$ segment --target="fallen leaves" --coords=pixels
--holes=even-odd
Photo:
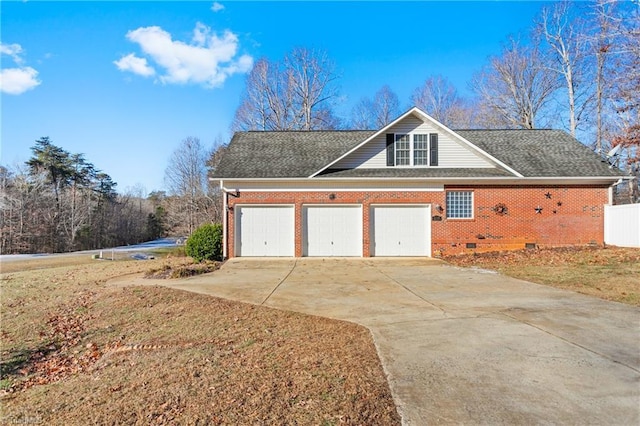
[[[610,265],[619,263],[640,262],[640,249],[630,249],[611,247],[561,247],[559,248],[547,248],[531,250],[521,250],[455,255],[443,257],[448,262],[460,266],[472,266],[495,265],[512,266],[520,264],[535,265],[564,265],[568,264],[583,265]]]
[[[640,248],[602,247],[564,247],[527,250],[446,256],[446,261],[457,266],[496,270],[512,277],[574,291],[608,300],[640,306]]]
[[[2,352],[2,362],[12,361],[24,371],[9,370],[14,390],[2,400],[4,414],[14,417],[35,408],[46,424],[86,424],[87,419],[100,424],[400,424],[399,419],[369,331],[353,324],[238,303],[161,287],[110,287],[103,284],[105,279],[120,272],[135,272],[123,261],[79,266],[72,274],[68,268],[15,273],[6,290],[15,307],[8,309],[10,320],[3,323],[3,332],[12,339]],[[20,319],[11,314],[21,309]]]
[[[14,382],[7,392],[13,392],[30,388],[35,385],[41,385],[55,382],[78,372],[85,371],[99,359],[104,354],[95,343],[88,343],[83,349],[78,347],[85,331],[85,321],[92,317],[88,312],[94,292],[82,291],[71,303],[61,306],[59,310],[48,315],[47,323],[48,329],[40,335],[48,344],[40,350],[33,351],[18,372],[24,376],[24,380]]]

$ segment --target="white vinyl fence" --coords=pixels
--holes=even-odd
[[[640,204],[629,204],[625,205],[619,205],[613,206],[605,205],[604,214],[604,240],[606,244],[623,247],[640,247]]]

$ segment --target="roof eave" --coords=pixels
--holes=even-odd
[[[307,182],[311,180],[331,181],[335,182],[344,181],[404,181],[449,182],[460,183],[464,182],[475,183],[481,182],[483,184],[495,183],[508,184],[512,183],[517,184],[549,184],[553,183],[558,184],[612,184],[622,180],[631,180],[635,178],[627,176],[558,176],[550,177],[546,176],[536,177],[517,177],[505,176],[503,177],[324,177],[321,179],[314,179],[307,177],[254,178],[211,177],[210,181],[233,181],[248,182],[252,181],[273,182],[298,181],[303,182]]]

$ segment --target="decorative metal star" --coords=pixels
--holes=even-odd
[[[558,201],[557,204],[557,206],[562,206],[562,202],[560,201]]]
[[[551,199],[552,198],[552,194],[550,192],[546,192],[548,193],[545,193],[545,197],[548,199]]]
[[[535,208],[536,214],[541,214],[543,209],[542,207],[538,206]]]

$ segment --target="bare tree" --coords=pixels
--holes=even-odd
[[[529,129],[536,128],[539,116],[551,100],[553,94],[558,87],[558,82],[555,74],[549,70],[536,42],[527,47],[520,45],[515,39],[510,39],[508,44],[503,48],[500,56],[490,58],[489,64],[473,77],[472,87],[486,111],[493,115],[496,121],[507,127]]]
[[[258,60],[246,80],[246,88],[240,105],[236,111],[232,127],[232,131],[245,130],[310,130],[334,128],[338,122],[333,113],[333,102],[337,97],[337,89],[334,83],[338,79],[334,65],[324,51],[296,48],[280,62],[272,62],[265,58]]]
[[[615,51],[616,36],[618,32],[617,28],[620,24],[619,19],[616,15],[617,4],[617,0],[597,0],[591,3],[593,30],[589,38],[591,50],[595,56],[595,109],[596,122],[595,137],[595,151],[600,154],[603,148],[606,124],[604,119],[606,106],[604,101],[611,95],[612,83],[612,70],[610,65],[612,53]]]
[[[206,168],[206,152],[199,139],[195,137],[186,137],[172,154],[165,172],[165,182],[170,194],[176,197],[176,202],[173,211],[178,217],[175,221],[184,223],[188,234],[192,233],[201,222],[200,215],[201,211],[200,202],[204,198],[207,185]]]
[[[579,18],[571,19],[570,2],[564,1],[555,4],[551,7],[543,7],[541,17],[537,29],[547,42],[552,60],[548,61],[548,67],[564,80],[567,99],[568,127],[572,136],[576,137],[576,130],[584,116],[588,116],[594,99],[591,81],[588,50],[588,39],[583,21]]]
[[[287,87],[288,81],[280,71],[280,65],[263,58],[256,62],[246,80],[246,91],[241,104],[236,112],[232,126],[234,130],[290,130],[293,126],[293,103],[291,90]]]
[[[385,85],[376,92],[373,99],[363,97],[353,108],[351,112],[350,127],[358,129],[378,129],[383,127],[398,117],[400,113],[398,96],[391,89],[388,85]]]
[[[635,1],[630,9],[625,11],[618,53],[615,62],[615,67],[617,71],[614,94],[619,126],[617,131],[612,139],[612,144],[622,146],[626,169],[630,173],[636,176],[636,180],[633,185],[629,185],[629,202],[636,202],[640,200],[640,152],[640,6],[640,2]]]
[[[349,123],[350,128],[355,129],[374,129],[372,109],[372,100],[363,96],[357,104],[355,104],[351,111]]]
[[[296,48],[285,58],[284,63],[292,94],[296,129],[309,130],[326,128],[326,113],[315,114],[331,107],[330,103],[337,95],[337,90],[334,85],[336,78],[335,67],[325,51]]]
[[[213,222],[221,223],[223,219],[223,194],[221,189],[218,185],[211,181],[209,182],[207,195],[210,201],[209,208],[210,212],[208,217],[211,217]],[[206,164],[209,174],[213,174],[218,166],[227,148],[221,136],[218,136],[214,142],[213,147],[208,154]]]
[[[400,113],[398,96],[394,93],[388,85],[384,85],[375,95],[373,101],[373,114],[376,128],[381,128],[388,124],[399,116]]]
[[[470,127],[471,120],[469,114],[465,107],[463,99],[459,97],[456,88],[449,82],[447,78],[439,75],[426,79],[422,86],[415,89],[411,98],[412,103],[426,112],[435,119],[440,122],[449,127]]]

